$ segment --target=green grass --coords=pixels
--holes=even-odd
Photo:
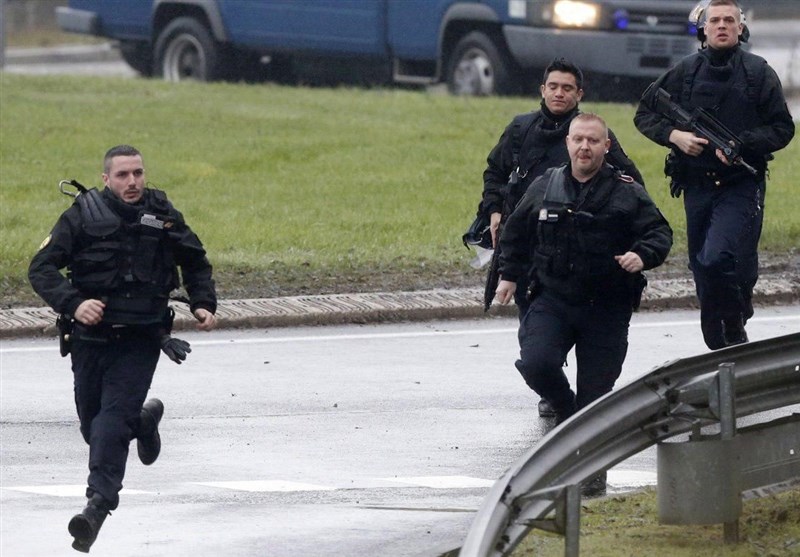
[[[537,107],[539,100],[519,98],[474,99],[399,89],[298,88],[270,85],[167,83],[153,80],[0,74],[0,223],[3,239],[0,249],[0,276],[4,305],[36,301],[25,279],[27,264],[56,219],[71,200],[57,192],[58,180],[74,178],[88,185],[100,186],[101,156],[110,145],[129,142],[142,150],[149,181],[165,190],[203,240],[219,274],[222,297],[245,294],[277,295],[349,290],[378,290],[395,287],[426,288],[469,277],[476,286],[481,278],[465,265],[472,254],[460,244],[460,236],[473,217],[481,190],[486,156],[512,115]],[[664,150],[639,135],[632,123],[632,105],[586,104],[583,109],[603,114],[645,176],[649,189],[676,231],[676,251],[685,250],[682,204],[669,198],[662,172]],[[779,252],[794,249],[800,237],[800,201],[789,178],[800,170],[800,149],[795,141],[773,164],[763,248]]]
[[[687,557],[786,557],[800,555],[800,489],[762,498],[745,501],[739,523],[739,544],[724,545],[722,525],[659,525],[656,491],[650,488],[642,492],[589,501],[583,504],[581,516],[580,553],[594,557],[629,557],[652,556]],[[562,537],[533,530],[514,551],[513,557],[555,557],[564,555],[564,541]]]

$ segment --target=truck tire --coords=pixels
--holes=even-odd
[[[447,79],[448,88],[451,93],[457,95],[482,96],[496,94],[512,94],[519,91],[511,70],[512,65],[489,36],[479,31],[474,31],[467,34],[458,41],[448,64]]]
[[[189,17],[178,17],[169,23],[158,36],[155,45],[155,61],[154,74],[170,81],[195,80],[202,81],[213,81],[225,78],[226,62],[223,49],[214,39],[207,27],[195,18]]]
[[[124,61],[133,69],[143,76],[147,77],[151,77],[153,73],[153,63],[152,52],[148,43],[141,41],[120,41],[119,48],[120,54]]]

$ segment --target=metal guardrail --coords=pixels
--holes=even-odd
[[[720,413],[714,392],[717,373],[721,364],[735,362],[734,387],[735,414],[737,418],[800,403],[800,333],[744,344],[694,357],[668,362],[639,379],[599,399],[549,433],[515,463],[491,488],[476,515],[459,554],[464,557],[508,556],[524,536],[552,511],[558,503],[548,494],[555,487],[573,486],[659,442],[718,422]]]

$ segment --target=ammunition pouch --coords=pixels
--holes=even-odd
[[[61,357],[65,357],[71,352],[71,337],[74,326],[74,321],[69,315],[61,314],[56,318],[56,324],[59,334],[59,347]]]

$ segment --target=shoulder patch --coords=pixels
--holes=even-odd
[[[39,247],[39,251],[43,249],[50,243],[52,235],[50,234],[42,241]]]

